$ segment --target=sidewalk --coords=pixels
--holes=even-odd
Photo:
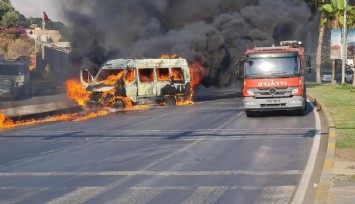
[[[355,178],[354,178],[352,182],[347,179],[350,175],[351,176],[355,177],[355,166],[355,162],[345,161],[339,161],[335,160],[332,171],[332,179],[327,200],[328,203],[341,204],[354,204],[355,202]]]
[[[68,99],[65,94],[58,94],[60,95],[44,96],[34,97],[26,100],[18,101],[0,101],[0,112],[4,112],[7,117],[16,117],[28,115],[38,114],[55,111],[79,107],[74,101]]]

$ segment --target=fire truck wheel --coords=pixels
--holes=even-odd
[[[124,109],[126,106],[125,102],[123,101],[125,100],[119,99],[115,99],[114,103],[112,104],[112,108],[120,109]]]
[[[249,117],[254,117],[255,116],[255,112],[253,111],[246,110],[246,116]]]
[[[177,99],[173,96],[168,96],[167,98],[166,96],[165,102],[167,106],[176,106],[177,101],[175,100]]]

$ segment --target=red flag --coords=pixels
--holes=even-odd
[[[50,20],[49,19],[46,13],[43,11],[43,18],[46,23]]]

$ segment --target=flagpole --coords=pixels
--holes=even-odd
[[[45,23],[44,16],[44,12],[42,9],[42,29],[44,32],[45,28]]]

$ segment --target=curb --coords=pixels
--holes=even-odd
[[[69,101],[65,101],[63,102],[56,102],[48,103],[33,105],[28,105],[11,108],[3,109],[0,110],[1,112],[5,113],[6,116],[11,118],[20,117],[24,117],[30,115],[35,115],[57,111],[76,108],[79,106],[73,102]]]
[[[315,198],[314,203],[316,204],[320,204],[327,203],[327,199],[329,192],[332,176],[332,170],[334,162],[335,155],[336,133],[336,127],[333,119],[324,103],[320,101],[314,96],[310,94],[307,94],[310,99],[314,100],[316,107],[318,111],[322,111],[326,117],[326,122],[327,120],[329,130],[328,143],[327,150],[324,163],[323,168],[320,179],[317,189]]]

